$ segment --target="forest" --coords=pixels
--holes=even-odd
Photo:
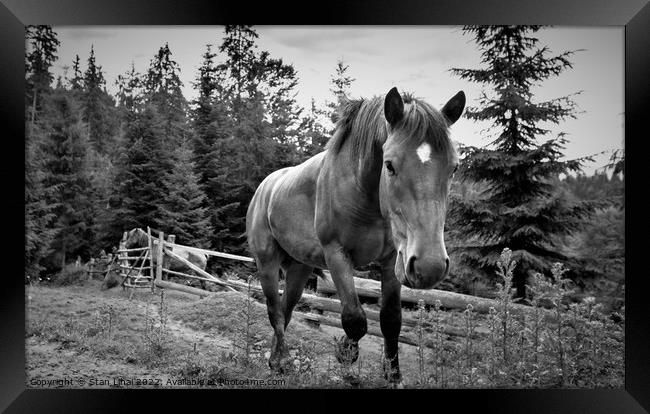
[[[181,91],[180,67],[167,43],[152,51],[148,69],[141,74],[132,66],[117,77],[115,94],[108,93],[103,67],[91,49],[88,56],[74,58],[66,75],[54,78],[52,71],[60,44],[55,30],[47,25],[26,27],[25,146],[25,283],[57,275],[66,265],[77,260],[86,261],[116,247],[124,230],[148,226],[176,236],[177,243],[248,256],[245,235],[245,213],[257,185],[272,171],[301,162],[323,150],[336,125],[337,110],[349,96],[354,81],[344,60],[332,62],[330,100],[303,108],[295,101],[301,78],[293,66],[257,46],[258,34],[253,26],[227,26],[214,34],[220,45],[206,45],[193,85],[197,98],[188,101]],[[494,137],[490,145],[479,148],[459,144],[462,164],[452,184],[446,227],[446,241],[453,266],[443,289],[489,297],[495,294],[495,271],[502,249],[509,248],[517,265],[513,281],[519,297],[525,301],[527,283],[539,274],[550,276],[554,263],[561,263],[584,296],[594,296],[611,311],[624,307],[624,152],[612,152],[611,163],[588,177],[581,170],[591,157],[568,161],[562,157],[566,136],[550,138],[540,122],[560,123],[579,114],[570,95],[544,102],[536,101],[530,88],[571,68],[572,51],[553,56],[534,38],[539,26],[467,26],[462,29],[483,58],[483,68],[450,68],[451,75],[484,85],[485,95],[469,100],[464,122],[492,120]],[[220,272],[231,263],[211,262],[211,271]]]

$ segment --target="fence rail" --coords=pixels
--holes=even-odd
[[[443,308],[465,310],[469,304],[472,306],[474,312],[483,313],[489,313],[490,308],[498,309],[498,302],[491,299],[435,289],[423,290],[412,289],[402,285],[401,292],[401,301],[408,303],[417,303],[421,300],[428,305],[435,305],[438,301]],[[370,279],[366,279],[354,277],[354,285],[359,296],[370,298],[381,298],[381,282]],[[337,293],[334,283],[329,272],[324,271],[324,277],[318,279],[317,286],[317,291],[323,293],[333,294]],[[510,304],[510,310],[515,314],[531,312],[533,309],[528,306],[517,304]],[[543,309],[544,317],[550,319],[554,318],[553,314]]]
[[[118,253],[140,252],[139,257],[122,255],[114,256],[106,271],[107,275],[117,260],[117,267],[124,278],[122,286],[131,289],[131,296],[135,288],[159,288],[179,291],[202,297],[206,297],[217,293],[186,285],[163,280],[163,274],[214,283],[227,290],[263,294],[261,286],[246,283],[242,281],[216,277],[178,254],[173,249],[179,248],[212,256],[247,262],[254,262],[253,258],[188,246],[174,243],[174,235],[168,236],[170,240],[165,240],[163,232],[158,232],[158,237],[151,236],[151,229],[147,228],[148,246],[127,250],[122,242]],[[498,306],[495,300],[439,290],[418,290],[402,287],[401,294],[402,303],[415,303],[422,300],[427,304],[434,305],[438,301],[443,308],[465,310],[471,304],[475,312],[484,313]],[[342,305],[339,300],[333,298],[304,293],[299,301],[318,311],[340,314]],[[354,284],[359,297],[381,298],[381,285],[379,281],[354,277]],[[341,328],[340,318],[311,313],[295,312],[298,318],[307,322],[333,326]],[[418,319],[406,314],[402,317],[403,333],[399,342],[413,344],[415,339],[411,335],[418,324]],[[380,312],[364,306],[365,313],[369,321],[368,335],[382,336],[379,326]],[[336,294],[336,288],[329,272],[323,271],[323,277],[318,277],[317,292],[321,294]],[[168,257],[181,263],[195,274],[191,274],[169,269],[163,267],[163,257]],[[468,334],[464,328],[442,325],[440,328],[443,334],[453,337],[463,337]],[[513,304],[511,310],[516,314],[532,310],[526,306]],[[476,336],[483,336],[488,333],[477,329],[472,333]],[[142,260],[141,266],[134,266],[129,262]],[[545,311],[545,317],[552,317],[550,313]],[[101,271],[88,270],[97,273]]]

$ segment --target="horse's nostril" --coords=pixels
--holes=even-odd
[[[445,275],[447,274],[449,270],[450,264],[449,258],[446,258],[445,262],[446,264]]]

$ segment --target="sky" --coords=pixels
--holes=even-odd
[[[385,94],[395,85],[399,90],[411,92],[440,109],[459,89],[465,92],[468,106],[476,106],[483,86],[459,78],[449,73],[451,68],[481,68],[480,54],[471,37],[463,33],[460,26],[256,26],[258,50],[267,50],[270,55],[294,66],[299,76],[296,99],[300,106],[309,107],[312,97],[319,106],[332,99],[331,80],[338,59],[342,59],[349,67],[348,73],[354,80],[351,87],[351,97],[368,97]],[[574,98],[580,111],[576,119],[569,119],[558,125],[550,124],[542,126],[552,131],[545,139],[553,138],[562,131],[569,141],[564,151],[566,160],[607,151],[584,166],[584,172],[590,174],[607,164],[612,150],[624,147],[624,26],[603,27],[549,27],[536,32],[542,46],[547,46],[551,53],[559,54],[567,50],[580,50],[570,59],[574,66],[556,77],[550,78],[534,89],[535,99],[542,101],[579,92]],[[221,43],[224,33],[222,26],[54,26],[61,44],[54,70],[54,76],[63,75],[78,53],[84,69],[92,45],[97,61],[104,71],[109,92],[114,93],[117,76],[127,71],[133,63],[137,72],[145,72],[155,53],[167,42],[172,52],[172,58],[180,64],[184,95],[189,101],[197,95],[191,84],[196,78],[207,44],[212,44],[215,51]],[[451,138],[466,145],[485,146],[494,138],[485,130],[488,125],[462,118],[450,128]],[[224,58],[218,54],[216,62]]]

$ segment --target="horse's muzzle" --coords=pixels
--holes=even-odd
[[[439,259],[418,258],[412,255],[408,261],[404,283],[406,287],[417,289],[430,289],[434,287],[445,279],[449,272],[449,258]]]

